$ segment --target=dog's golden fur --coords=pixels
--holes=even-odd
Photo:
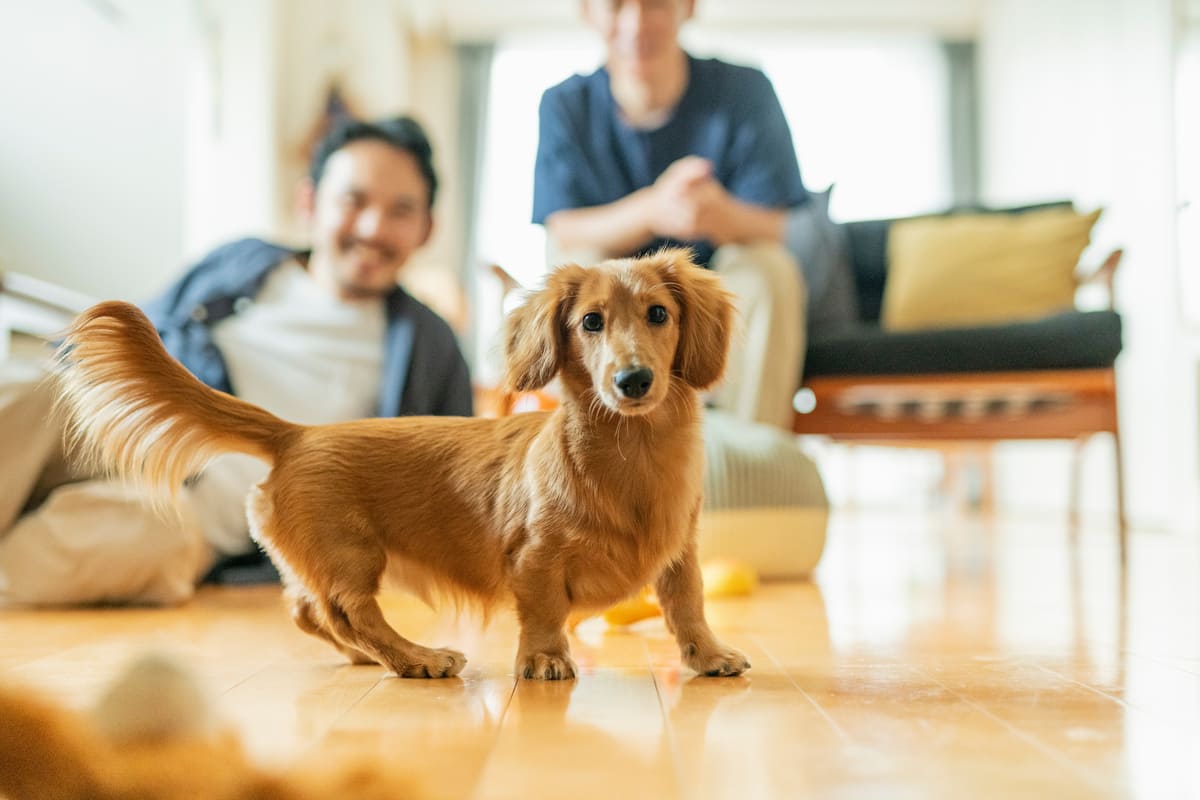
[[[487,607],[512,598],[522,627],[515,669],[520,677],[556,679],[575,676],[564,628],[570,610],[605,607],[653,581],[686,664],[701,673],[730,675],[750,667],[744,655],[717,642],[704,619],[695,536],[701,501],[703,459],[698,391],[719,379],[726,359],[733,309],[716,276],[693,265],[685,251],[668,250],[649,257],[561,267],[508,320],[505,343],[508,385],[517,390],[537,389],[560,376],[564,402],[557,410],[496,419],[423,417],[369,420],[315,427],[293,425],[245,402],[207,388],[167,355],[149,321],[132,305],[105,302],[81,314],[60,348],[62,395],[79,438],[101,464],[170,493],[220,452],[237,451],[265,458],[274,468],[247,500],[252,532],[280,569],[298,626],[328,641],[356,662],[379,662],[401,676],[451,676],[463,669],[463,654],[411,643],[387,625],[375,597],[388,571],[420,590],[470,597]],[[621,391],[616,378],[634,368],[650,369],[639,390]]]

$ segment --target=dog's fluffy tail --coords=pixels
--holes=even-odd
[[[152,324],[136,306],[114,301],[97,304],[81,314],[67,332],[56,356],[60,412],[68,415],[68,438],[85,462],[152,489],[156,498],[174,497],[186,478],[199,472],[213,457],[228,452],[241,452],[273,463],[301,429],[255,406],[204,385],[168,354]]]

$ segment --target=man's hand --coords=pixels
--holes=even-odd
[[[556,246],[562,252],[588,252],[603,257],[621,257],[646,246],[657,236],[681,241],[709,241],[715,246],[764,240],[782,242],[786,212],[782,209],[765,208],[742,201],[727,192],[714,176],[711,162],[696,156],[688,156],[671,164],[654,183],[619,200],[602,206],[557,211],[546,218],[546,228]]]
[[[665,192],[676,193],[684,193],[693,185],[712,179],[713,175],[712,163],[707,159],[697,156],[686,156],[674,162],[663,171],[655,182],[655,187]]]
[[[651,188],[649,211],[649,223],[654,235],[684,241],[707,240],[717,243],[725,241],[723,221],[727,218],[730,196],[713,176],[711,162],[699,157],[689,156],[672,163],[660,176]]]

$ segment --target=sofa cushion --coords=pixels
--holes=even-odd
[[[891,226],[897,219],[876,220],[856,221],[844,223],[850,260],[853,267],[855,286],[858,294],[860,318],[868,323],[880,320],[888,266],[888,256],[889,234]],[[958,207],[942,214],[922,216],[942,216],[961,213],[995,213],[1018,214],[1051,208],[1073,208],[1071,201],[1054,201],[1038,204],[1001,208],[992,208],[975,205]],[[918,216],[904,219],[919,219],[924,217]]]
[[[888,268],[881,319],[882,326],[890,331],[1003,323],[1036,319],[1074,307],[1077,266],[1101,211],[1081,215],[1071,209],[1057,208],[1022,214],[966,214],[900,221],[890,226]]]
[[[808,202],[790,211],[785,224],[785,243],[800,264],[805,281],[807,299],[806,323],[809,336],[819,336],[859,322],[858,297],[848,251],[847,234],[844,228],[829,217],[830,188],[823,191],[811,191]]]
[[[1036,320],[1009,324],[894,332],[884,331],[876,324],[862,324],[809,342],[805,364],[805,377],[849,375],[880,375],[1049,369],[1100,368],[1112,365],[1122,348],[1122,329],[1120,316],[1114,311],[1077,311],[1073,310]]]

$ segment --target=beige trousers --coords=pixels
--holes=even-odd
[[[159,604],[179,603],[192,595],[197,581],[213,562],[213,552],[186,497],[180,505],[178,517],[164,518],[151,511],[134,489],[112,480],[97,479],[72,471],[64,455],[62,426],[49,415],[53,394],[44,366],[34,362],[0,362],[0,605],[61,605],[109,602]]]
[[[741,420],[766,424],[790,431],[792,427],[794,396],[800,385],[806,344],[805,319],[807,296],[800,264],[781,243],[764,242],[752,244],[722,246],[715,253],[710,265],[721,275],[726,286],[736,297],[737,321],[724,380],[712,395],[714,405]],[[595,251],[558,249],[548,237],[547,256],[550,266],[566,263],[591,264],[604,259]]]
[[[791,431],[793,416],[793,398],[800,385],[806,344],[805,327],[806,293],[800,266],[785,247],[771,242],[747,245],[726,245],[717,250],[711,263],[735,298],[738,315],[725,378],[714,394],[715,404],[738,419],[766,424]]]

